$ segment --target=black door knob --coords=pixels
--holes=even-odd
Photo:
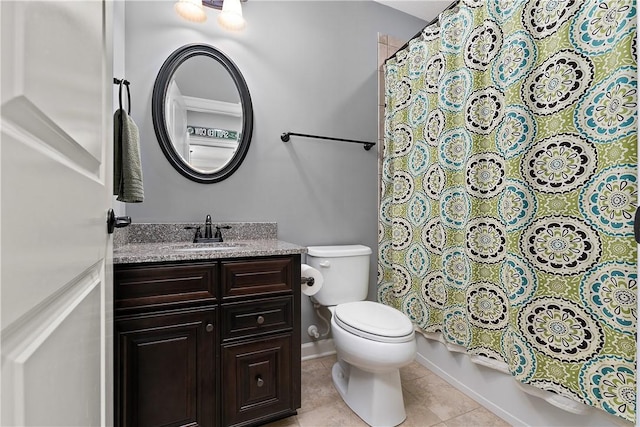
[[[108,234],[112,234],[115,228],[120,228],[128,226],[131,224],[131,217],[128,216],[116,217],[113,209],[109,208],[107,216],[107,228]]]

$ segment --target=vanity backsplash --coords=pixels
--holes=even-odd
[[[204,232],[204,222],[198,223],[133,223],[129,226],[125,228],[116,229],[114,235],[114,248],[128,244],[151,243],[189,242],[193,241],[194,231],[184,227],[196,227],[201,226]],[[273,222],[214,222],[214,226],[230,226],[231,228],[223,231],[224,240],[260,240],[277,239],[277,223]]]

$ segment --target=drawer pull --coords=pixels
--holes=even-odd
[[[261,315],[257,317],[257,324],[260,325],[264,324],[265,320],[265,318]]]
[[[207,332],[211,332],[215,329],[214,328],[213,324],[210,323],[206,325],[206,330]]]
[[[257,380],[257,387],[262,387],[264,384],[264,380],[260,377],[258,377]]]

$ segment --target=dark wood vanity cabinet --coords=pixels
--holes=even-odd
[[[270,414],[284,416],[291,414],[291,406],[297,409],[300,405],[300,348],[299,291],[300,263],[286,258],[275,258],[252,262],[238,261],[222,262],[220,266],[222,285],[222,328],[221,332],[222,350],[223,382],[226,388],[222,404],[223,426],[241,426],[250,424],[257,420],[265,420]]]
[[[215,381],[215,349],[216,341],[215,320],[216,310],[212,308],[189,311],[184,311],[127,318],[116,321],[118,356],[116,360],[117,378],[118,424],[122,426],[206,426],[215,425],[216,388]]]
[[[256,425],[295,414],[300,405],[300,255],[294,255],[213,261],[152,264],[124,264],[115,266],[115,417],[117,426],[245,426]]]

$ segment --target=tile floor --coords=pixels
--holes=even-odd
[[[407,427],[509,427],[508,423],[499,418],[472,399],[460,392],[417,362],[414,362],[401,370],[401,375],[407,418],[401,425]],[[302,407],[298,411],[298,415],[267,424],[267,427],[329,427],[333,426],[348,427],[368,426],[346,406],[332,384],[331,375],[331,368],[336,359],[334,355],[302,362]]]

